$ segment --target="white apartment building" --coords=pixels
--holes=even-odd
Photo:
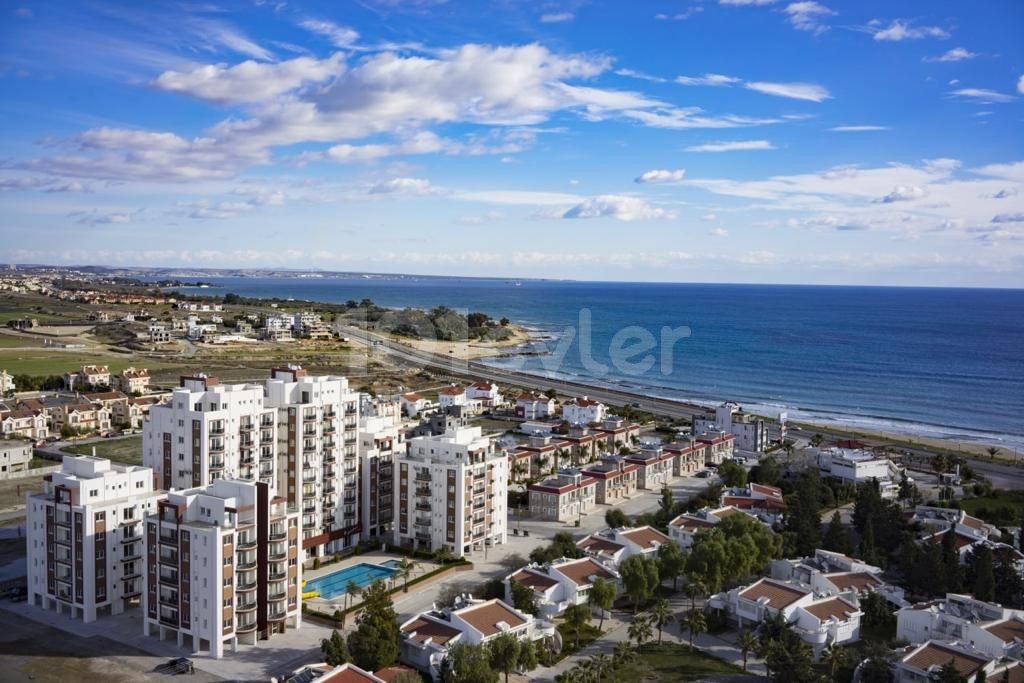
[[[813,556],[797,559],[774,559],[770,565],[771,578],[787,581],[795,581],[809,585],[817,595],[849,595],[856,601],[872,592],[880,594],[897,607],[908,606],[903,588],[884,582],[882,569],[855,558],[839,553],[818,548]]]
[[[1024,610],[1014,610],[976,599],[969,595],[954,594],[950,593],[945,598],[902,608],[897,613],[897,638],[913,644],[921,644],[929,641],[956,642],[968,644],[988,657],[996,659],[1006,657],[1019,660],[1024,654]]]
[[[438,393],[438,404],[443,410],[450,407],[466,405],[468,401],[464,387],[451,386],[440,389]]]
[[[395,458],[406,451],[405,433],[393,415],[365,416],[360,417],[359,430],[359,458],[361,466],[362,495],[361,500],[362,539],[392,542],[394,527],[395,490],[394,483]]]
[[[827,448],[818,451],[816,458],[820,472],[823,477],[830,477],[854,485],[874,480],[878,482],[880,492],[883,498],[897,498],[899,490],[899,482],[903,476],[903,470],[889,459],[862,449]]]
[[[171,492],[145,520],[147,564],[146,586],[143,596],[144,634],[177,641],[177,646],[221,658],[227,645],[250,644],[301,625],[301,562],[298,512],[281,497],[274,496],[269,486],[262,482],[219,479],[206,486]]]
[[[699,533],[713,528],[727,518],[737,514],[745,514],[740,510],[731,506],[726,506],[715,509],[703,508],[691,513],[683,513],[672,520],[668,526],[669,536],[684,550],[688,550],[693,544]]]
[[[139,368],[129,367],[122,371],[115,379],[116,388],[127,394],[139,393],[140,394],[148,392],[150,383],[150,375],[147,369],[143,368]]]
[[[715,409],[714,414],[698,415],[694,416],[692,422],[692,431],[696,434],[721,431],[731,434],[735,437],[736,447],[746,451],[764,452],[768,446],[768,436],[766,423],[763,419],[743,411],[737,403],[728,401]]]
[[[163,487],[177,489],[203,486],[222,477],[266,482],[276,494],[301,509],[303,548],[308,556],[317,556],[351,546],[359,537],[358,395],[350,390],[344,377],[309,376],[298,366],[274,369],[264,385],[248,384],[222,385],[214,378],[203,375],[183,379],[168,404],[152,407],[144,428],[143,463],[154,468]]]
[[[507,497],[509,470],[508,459],[504,452],[496,452],[492,440],[483,436],[480,427],[460,427],[441,435],[416,437],[408,441],[408,453],[397,457],[397,522],[394,541],[400,546],[430,550],[446,547],[454,556],[461,556],[487,545],[505,544],[507,531]]]
[[[548,418],[554,414],[555,410],[555,403],[554,399],[542,394],[535,392],[523,392],[516,398],[515,413],[516,417],[527,420],[532,420]]]
[[[621,578],[617,571],[592,557],[579,559],[562,559],[545,565],[531,564],[512,573],[504,579],[506,602],[513,604],[512,583],[517,583],[533,590],[535,602],[541,615],[546,618],[552,618],[562,614],[569,605],[587,604],[591,588],[598,577],[614,585],[618,593],[621,588]]]
[[[573,399],[562,404],[562,415],[564,419],[572,425],[588,425],[594,423],[602,422],[606,414],[606,407],[598,401],[592,400],[585,396]]]
[[[15,439],[9,440],[0,440],[0,479],[6,479],[10,474],[27,471],[34,456],[31,442]]]
[[[16,386],[13,375],[9,374],[6,370],[0,368],[0,396],[15,392],[16,390]]]
[[[102,458],[64,455],[61,471],[52,474],[40,493],[30,494],[26,498],[27,583],[29,604],[91,622],[103,614],[120,614],[126,607],[138,603],[142,594],[145,568],[142,520],[166,494],[154,488],[154,475],[150,468],[114,464]]]

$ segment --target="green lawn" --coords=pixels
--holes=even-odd
[[[639,651],[640,659],[656,674],[659,681],[667,682],[680,681],[696,681],[711,677],[741,673],[742,669],[731,664],[689,648],[686,644],[664,643],[660,645],[655,643],[644,645]]]
[[[1001,526],[1020,526],[1022,518],[1022,510],[1024,510],[1024,491],[995,489],[990,496],[971,498],[966,498],[961,501],[960,506],[971,515],[981,518],[987,522]]]
[[[557,628],[562,638],[562,649],[558,659],[560,659],[586,647],[600,636],[601,632],[596,626],[589,624],[584,625],[580,632],[579,641],[579,648],[576,647],[576,639],[575,630],[566,623],[558,623]]]
[[[122,358],[107,356],[100,356],[55,350],[44,350],[16,351],[0,348],[0,368],[12,374],[26,374],[32,376],[58,375],[68,371],[79,369],[82,365],[91,364],[107,365],[112,372],[118,372],[129,366],[144,367],[154,370],[167,366],[166,363],[154,362],[129,356]]]
[[[106,458],[112,461],[132,465],[141,465],[142,435],[108,439],[84,444],[77,444],[66,447],[61,451],[81,455],[92,455],[94,447],[98,457]]]
[[[43,347],[44,343],[43,339],[38,337],[24,336],[17,336],[6,334],[0,334],[0,349],[10,348],[31,347]]]

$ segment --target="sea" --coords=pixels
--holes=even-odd
[[[504,316],[530,330],[532,339],[509,355],[484,362],[539,375],[587,382],[711,405],[732,399],[754,412],[834,425],[964,441],[1002,443],[1006,449],[1024,452],[1024,290],[947,288],[718,284],[627,283],[394,276],[294,277],[201,277],[210,288],[186,290],[211,296],[231,292],[244,296],[339,303],[366,298],[388,308],[448,306],[461,312],[483,311],[497,320]]]

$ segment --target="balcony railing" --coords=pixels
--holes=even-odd
[[[433,508],[429,502],[417,502],[415,506],[417,510],[425,511],[429,511]]]
[[[283,540],[287,535],[287,530],[283,527],[278,528],[276,527],[271,527],[269,533],[269,540]]]
[[[431,520],[428,518],[416,518],[413,523],[418,526],[424,526],[428,527],[431,526]]]

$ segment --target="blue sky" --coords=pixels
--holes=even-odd
[[[577,0],[491,3],[372,0],[357,2],[15,2],[0,3],[0,141],[0,262],[315,269],[620,280],[1024,286],[1024,2],[718,0],[627,3]]]

